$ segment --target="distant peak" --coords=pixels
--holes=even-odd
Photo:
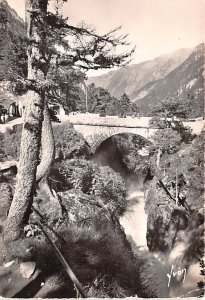
[[[22,23],[24,23],[24,21],[17,13],[8,3],[6,0],[0,0],[0,3],[1,7],[2,7],[13,16],[13,18],[17,19],[18,20]]]
[[[5,4],[3,5],[9,6],[8,2],[5,0],[0,0],[0,4]]]
[[[205,43],[200,43],[202,44],[197,45],[195,48],[196,51],[204,51],[205,45]]]

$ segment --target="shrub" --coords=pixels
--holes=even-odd
[[[2,140],[2,144],[1,148],[4,154],[4,156],[10,159],[18,160],[19,156],[20,144],[22,128],[22,125],[16,125],[13,131],[11,130],[7,130],[5,134],[3,135]]]
[[[90,148],[88,144],[81,134],[77,133],[74,128],[72,124],[65,124],[67,125],[62,124],[56,125],[53,128],[55,141],[57,157],[59,160],[64,159],[71,159],[78,156],[83,156],[87,158],[90,156],[91,152]]]
[[[101,200],[103,205],[117,216],[122,215],[126,208],[127,203],[126,198],[126,188],[125,183],[120,175],[116,173],[109,167],[99,167],[94,163],[90,161],[86,161],[85,159],[73,159],[69,161],[67,160],[58,165],[58,171],[60,176],[55,177],[54,172],[52,172],[52,180],[58,181],[56,180],[61,179],[63,183],[61,186],[59,182],[60,191],[65,191],[73,188],[84,193],[88,195],[92,195],[97,198]],[[66,181],[67,183],[67,189],[66,186]]]
[[[7,183],[0,183],[0,194],[1,198],[0,205],[0,218],[6,218],[8,212],[12,199],[12,190],[9,184]]]
[[[60,250],[76,275],[79,280],[87,290],[90,296],[99,296],[107,295],[110,297],[122,297],[136,295],[136,278],[135,261],[129,248],[127,248],[124,242],[123,237],[118,230],[113,230],[113,225],[106,219],[102,219],[96,218],[95,223],[91,226],[79,226],[75,224],[69,224],[65,222],[58,227],[57,232],[62,238],[55,241],[57,246]],[[42,234],[40,237],[29,237],[25,239],[21,239],[12,243],[12,247],[8,246],[0,249],[1,257],[1,262],[9,261],[17,258],[19,262],[24,261],[34,260],[46,278],[53,276],[61,276],[63,272],[63,268],[51,245],[46,241]],[[65,282],[69,281],[67,274],[63,277]]]
[[[61,160],[62,159],[70,159],[79,156],[89,157],[91,153],[90,147],[81,134],[77,133],[74,128],[72,124],[60,124],[56,125],[56,123],[53,127],[55,142],[57,159]],[[19,156],[20,144],[22,128],[22,125],[16,125],[13,130],[7,130],[6,133],[0,136],[1,142],[1,147],[0,156],[2,151],[7,158],[11,159],[18,160]]]

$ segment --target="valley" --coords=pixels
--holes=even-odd
[[[47,0],[18,0],[19,6],[12,0],[0,0],[0,298],[107,298],[180,298],[203,297],[205,284],[204,227],[204,70],[205,48],[198,28],[204,21],[201,6],[176,0],[159,1],[117,1],[89,1],[89,8],[86,1]],[[103,76],[87,77],[95,73],[108,70]],[[15,6],[22,17],[25,10],[25,20],[19,17],[13,8]],[[124,26],[112,27],[119,22]]]

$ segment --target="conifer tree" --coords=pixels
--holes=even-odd
[[[126,113],[129,113],[130,105],[131,103],[129,98],[125,92],[122,96],[121,95],[119,106],[120,104],[120,116],[124,117],[128,114]]]
[[[17,82],[27,89],[24,121],[22,133],[19,164],[18,168],[17,181],[14,197],[9,212],[5,234],[5,239],[8,241],[18,239],[22,234],[24,225],[28,222],[37,182],[45,183],[47,190],[51,196],[51,201],[56,201],[55,197],[49,189],[47,182],[47,177],[51,169],[54,158],[54,142],[51,123],[49,118],[48,109],[48,105],[49,101],[59,101],[61,95],[59,83],[58,79],[62,74],[66,74],[74,68],[78,68],[82,70],[105,68],[109,68],[127,64],[133,51],[121,54],[116,54],[115,50],[118,45],[127,45],[126,39],[127,35],[116,36],[120,28],[117,28],[101,36],[96,33],[94,29],[84,24],[76,27],[69,24],[67,20],[59,13],[61,4],[66,1],[55,1],[56,7],[56,13],[51,13],[48,9],[48,5],[53,1],[43,0],[26,0],[27,47],[28,65],[28,74],[27,78],[18,78]]]

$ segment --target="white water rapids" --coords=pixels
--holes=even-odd
[[[137,202],[131,206],[130,207],[126,213],[122,216],[120,222],[123,227],[125,232],[127,236],[131,236],[133,240],[137,246],[144,250],[148,250],[147,245],[146,239],[147,223],[147,216],[144,209],[145,203],[144,196],[144,192],[142,191],[134,191],[136,192],[131,192],[127,198],[128,201],[135,200],[135,198]]]
[[[152,261],[152,266],[150,270],[153,274],[153,281],[156,287],[159,291],[161,297],[178,297],[184,295],[189,296],[194,295],[194,292],[197,291],[197,283],[201,280],[199,263],[193,263],[187,268],[183,267],[183,263],[180,263],[184,251],[188,245],[186,239],[183,242],[177,243],[169,254],[165,254],[157,252],[150,253],[147,246],[146,236],[147,230],[147,215],[145,212],[145,200],[143,188],[143,176],[139,176],[138,180],[134,182],[135,181],[128,182],[127,192],[128,208],[124,215],[121,217],[120,222],[124,229],[125,233],[128,238],[130,236],[138,249],[139,250],[138,255],[141,253],[145,259],[146,256],[147,261]],[[181,274],[177,277],[173,279],[172,271],[173,269],[173,274]],[[170,285],[169,280],[168,276],[170,276]]]

